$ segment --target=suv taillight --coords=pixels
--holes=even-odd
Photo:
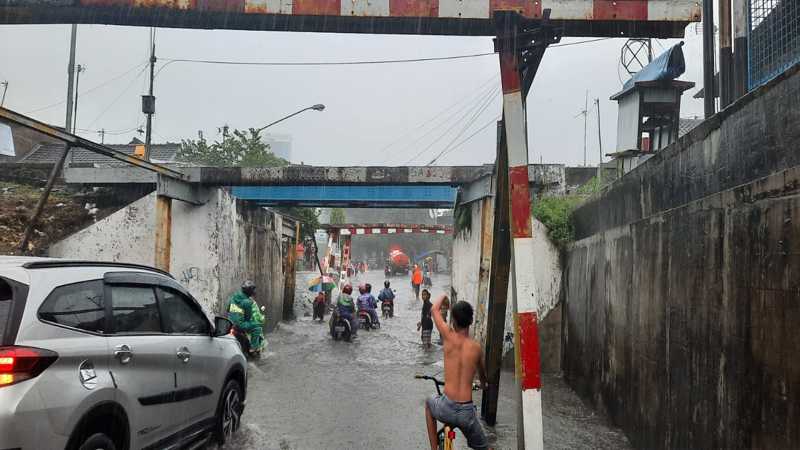
[[[33,378],[40,374],[58,358],[58,354],[48,350],[30,347],[11,346],[9,347],[0,347],[0,388]]]

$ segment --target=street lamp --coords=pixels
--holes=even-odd
[[[256,130],[257,133],[259,133],[265,129],[292,117],[308,110],[322,111],[325,109],[325,105],[321,104],[316,104],[305,108],[284,117],[278,120],[268,124]]]

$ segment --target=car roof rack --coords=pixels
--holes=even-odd
[[[111,267],[135,269],[145,270],[162,274],[174,279],[174,278],[169,272],[149,266],[139,264],[131,263],[112,262],[102,261],[63,260],[54,259],[49,260],[33,261],[25,263],[21,266],[27,269],[43,269],[50,268],[73,267]]]

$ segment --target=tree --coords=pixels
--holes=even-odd
[[[332,224],[342,224],[346,223],[346,218],[344,210],[340,208],[333,208],[330,213],[330,217],[329,222]]]
[[[231,132],[227,126],[222,128],[222,140],[209,143],[200,132],[197,140],[183,140],[177,156],[178,160],[207,166],[224,167],[280,167],[288,165],[288,161],[277,156],[270,150],[270,146],[262,141],[259,130],[251,128],[245,132],[234,128]]]

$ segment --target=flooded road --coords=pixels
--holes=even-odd
[[[261,360],[250,366],[247,404],[240,432],[230,447],[240,449],[383,449],[402,450],[427,448],[423,403],[425,398],[435,392],[432,382],[413,379],[416,373],[442,376],[442,350],[437,344],[430,350],[423,349],[416,327],[420,314],[420,303],[415,300],[407,277],[392,277],[392,286],[397,292],[394,318],[383,320],[381,329],[370,331],[360,330],[358,339],[351,343],[333,341],[328,334],[327,320],[321,324],[304,315],[303,296],[297,295],[297,321],[281,324],[275,332],[267,335],[268,348]],[[549,426],[547,417],[544,426],[564,432],[566,428],[575,428],[565,442],[546,438],[546,448],[626,448],[626,443],[617,436],[606,447],[592,426],[593,417],[582,417],[573,426],[561,419]],[[506,373],[503,379],[497,429],[486,431],[495,448],[516,449],[516,402],[513,395],[513,375]],[[364,281],[372,283],[374,295],[383,287],[383,272],[369,272],[353,280],[355,285]],[[433,275],[433,296],[449,291],[449,275]],[[571,410],[582,406],[578,401],[559,414],[592,416],[590,412]],[[298,273],[297,284],[303,288],[314,274]],[[456,440],[457,448],[466,449],[465,440],[460,434]],[[480,406],[480,393],[476,393],[475,402]],[[439,338],[434,331],[433,342]]]

